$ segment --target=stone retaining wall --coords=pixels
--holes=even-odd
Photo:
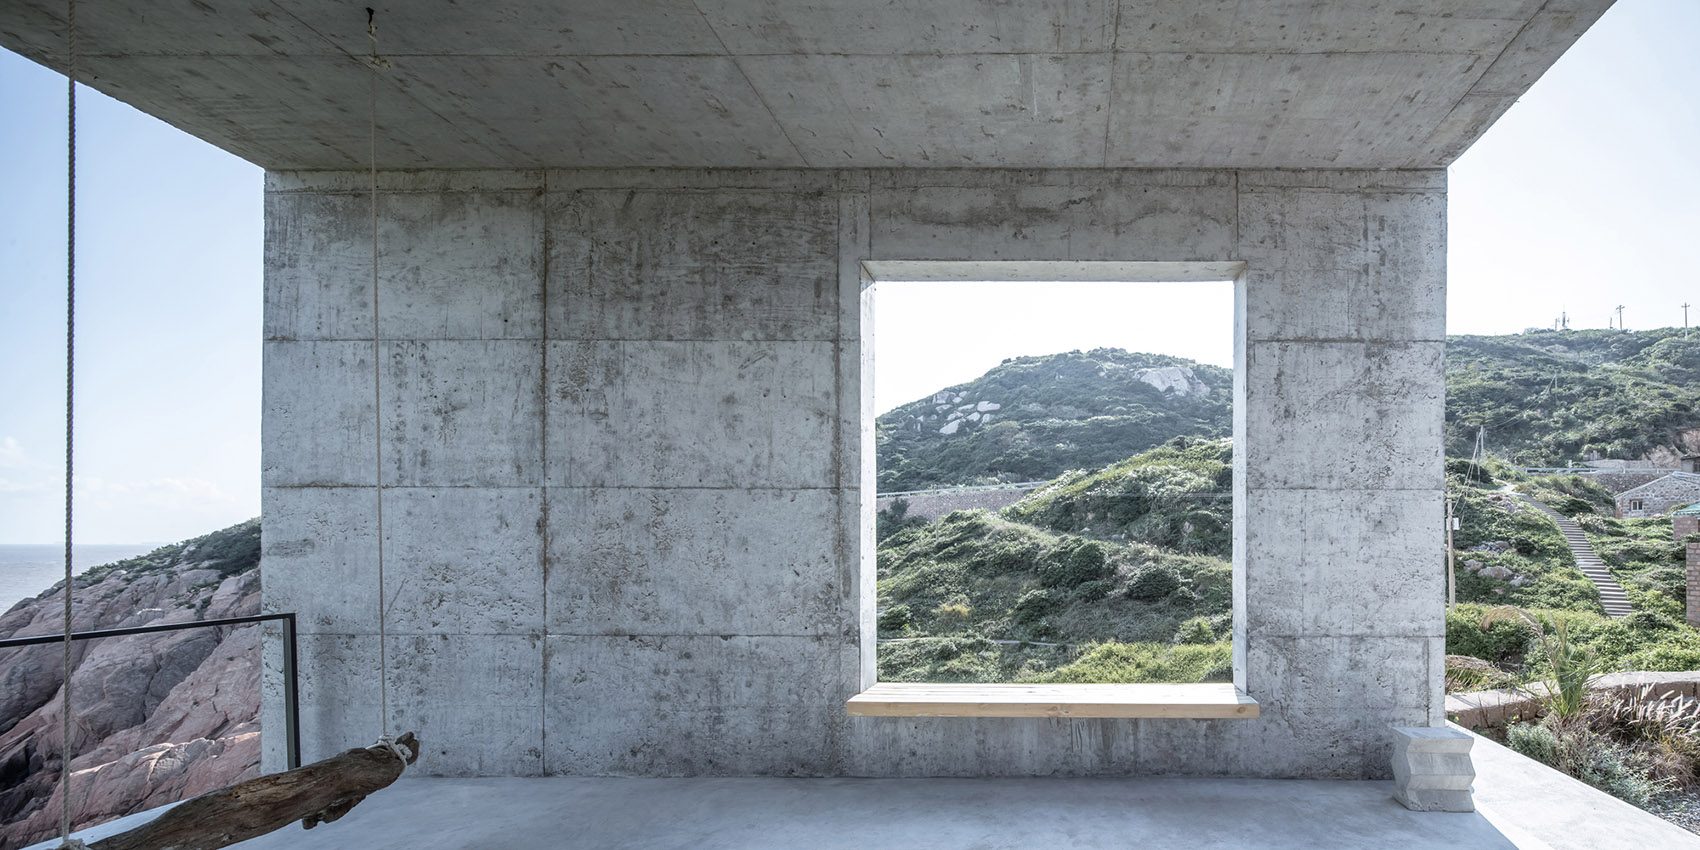
[[[1539,694],[1545,692],[1538,683],[1527,690],[1501,689],[1446,696],[1446,715],[1459,725],[1468,728],[1498,727],[1519,719],[1532,719],[1540,713]],[[1700,671],[1678,672],[1629,672],[1603,675],[1593,683],[1591,690],[1626,693],[1651,684],[1658,695],[1669,693],[1686,698],[1700,698]]]

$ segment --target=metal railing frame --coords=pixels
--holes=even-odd
[[[297,633],[295,612],[218,619],[78,632],[73,632],[69,637],[74,641],[166,632],[198,628],[208,628],[277,621],[282,623],[284,643],[283,676],[284,680],[286,749],[288,769],[300,767],[300,732],[297,675]],[[65,640],[65,634],[54,634],[0,639],[0,649],[61,643]]]

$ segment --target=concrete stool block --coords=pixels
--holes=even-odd
[[[1463,732],[1443,727],[1391,727],[1394,734],[1393,770],[1396,785],[1395,798],[1409,809],[1419,811],[1474,812],[1470,789],[1475,773],[1469,754],[1474,738]]]

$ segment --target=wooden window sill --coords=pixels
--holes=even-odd
[[[1259,703],[1230,684],[976,684],[878,683],[847,701],[847,714],[854,716],[1053,717],[1087,718],[1258,718]]]

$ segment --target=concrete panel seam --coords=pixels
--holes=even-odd
[[[541,543],[539,554],[542,576],[541,593],[541,619],[545,635],[549,621],[549,575],[551,566],[549,476],[550,461],[548,449],[549,377],[548,361],[549,339],[549,320],[548,295],[550,287],[551,225],[551,206],[548,202],[548,175],[546,171],[541,175],[543,200],[541,204],[540,304],[542,320],[539,327],[541,336],[539,377],[540,411],[543,438],[540,445],[541,489],[541,514],[538,527]],[[538,721],[539,737],[539,771],[548,775],[548,713],[545,709]],[[550,655],[546,641],[539,649],[541,676],[540,689],[542,706],[549,706],[548,690]]]
[[[732,53],[727,47],[723,39],[705,13],[693,3],[706,28],[720,45],[724,55],[728,57],[747,87],[751,91],[792,151],[805,166],[812,165],[793,139],[783,123],[774,112],[767,98],[750,77],[740,60],[740,56]]]

